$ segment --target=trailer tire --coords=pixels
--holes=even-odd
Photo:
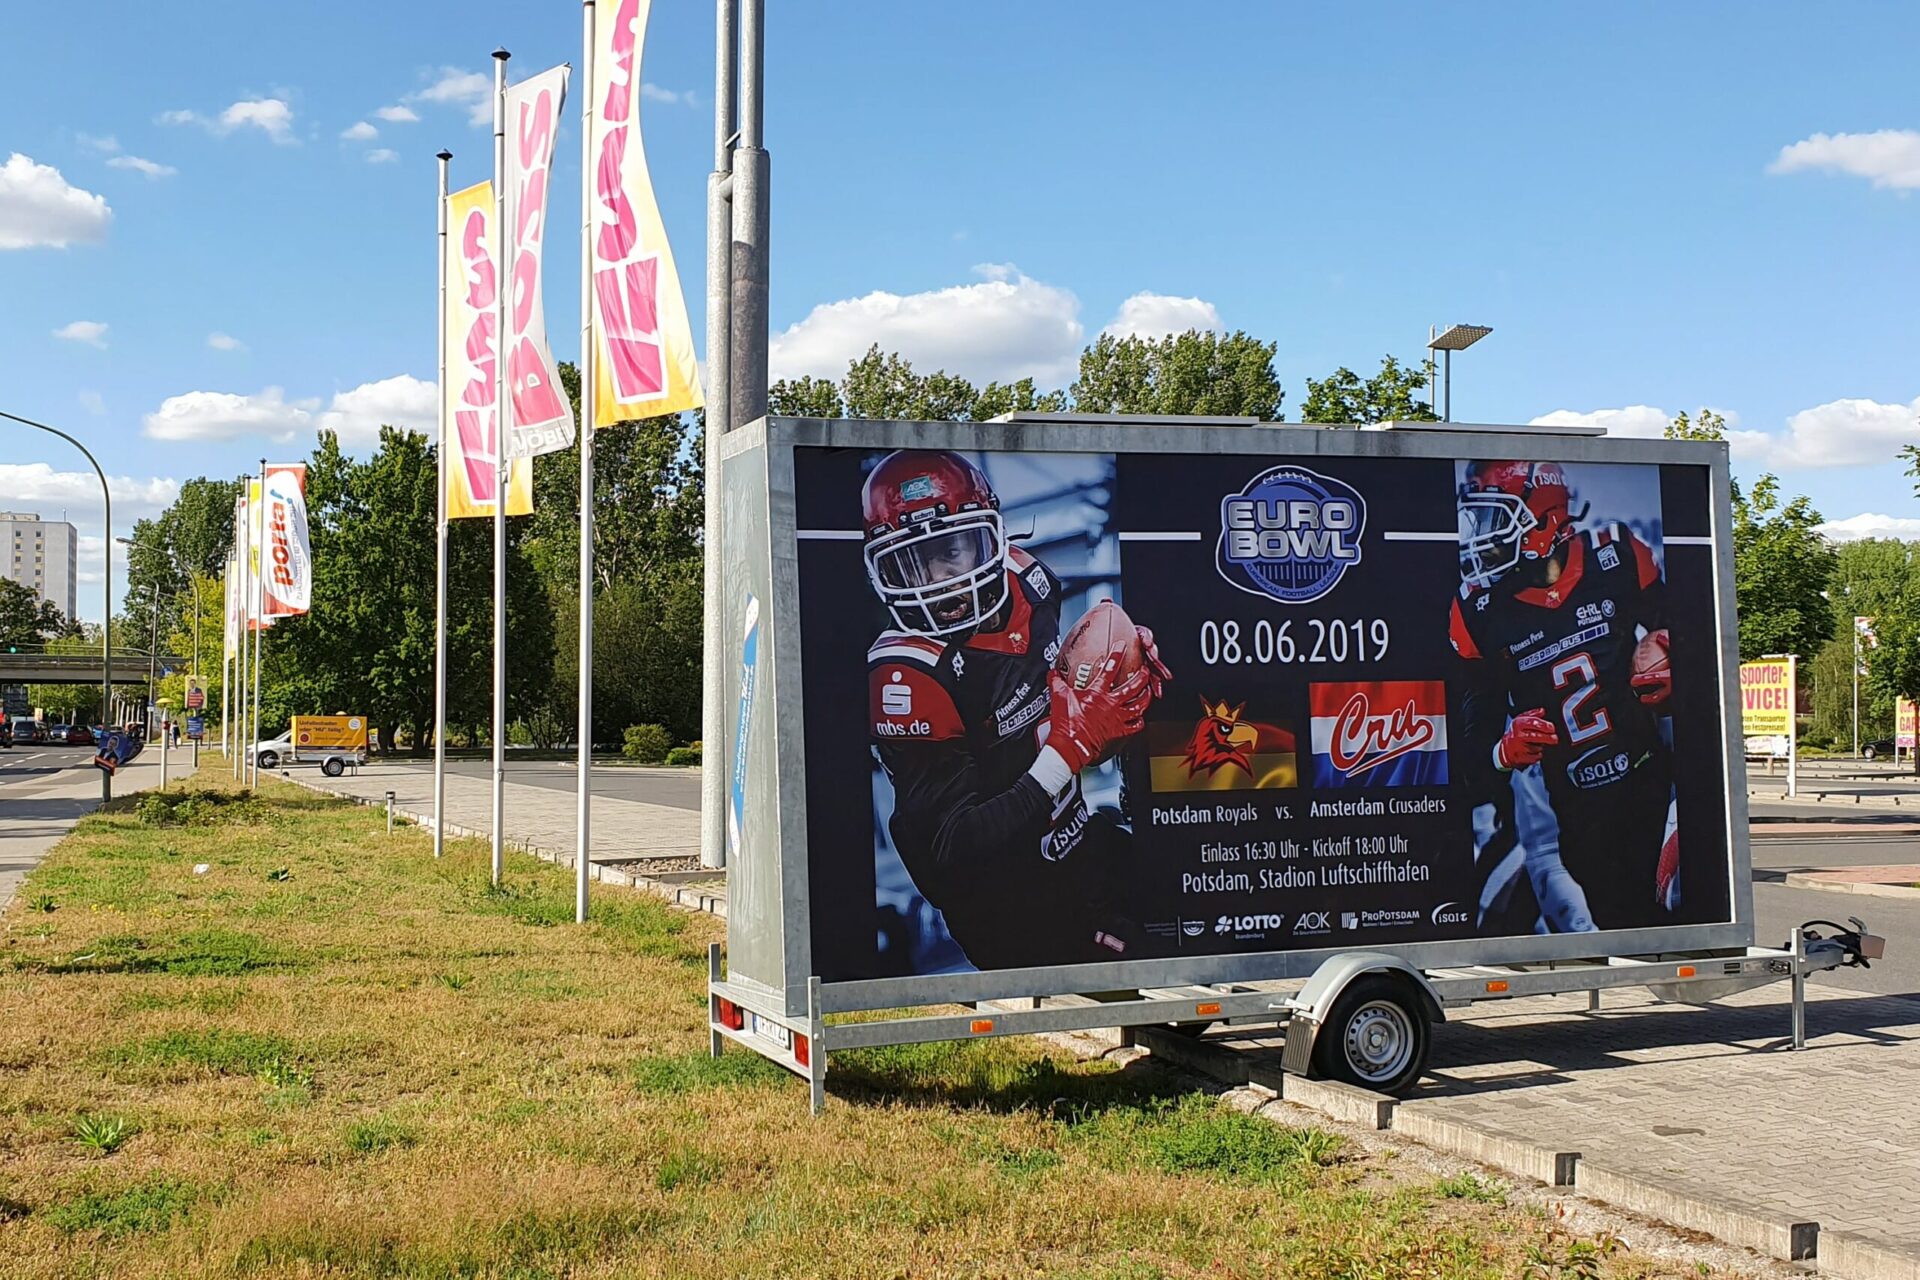
[[[340,777],[344,772],[344,763],[337,757],[329,757],[321,765],[323,774],[329,777]]]
[[[1343,990],[1319,1028],[1313,1047],[1312,1064],[1316,1075],[1395,1096],[1403,1095],[1424,1072],[1430,1050],[1431,1028],[1419,993],[1407,982],[1377,971],[1358,977]]]

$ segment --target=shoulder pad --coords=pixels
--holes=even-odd
[[[868,657],[869,664],[887,661],[913,663],[929,668],[937,665],[947,646],[936,639],[906,631],[890,630],[881,633],[870,647]]]
[[[881,660],[870,669],[870,717],[872,738],[880,744],[941,741],[965,737],[965,727],[952,694],[939,679],[935,671],[909,661]]]

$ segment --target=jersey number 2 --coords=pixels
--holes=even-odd
[[[1580,651],[1556,663],[1551,670],[1554,686],[1558,690],[1579,681],[1578,686],[1564,698],[1561,707],[1561,717],[1568,731],[1570,744],[1578,744],[1607,733],[1610,729],[1610,719],[1605,708],[1594,709],[1591,720],[1583,724],[1580,718],[1582,705],[1598,693],[1597,672],[1591,655]]]

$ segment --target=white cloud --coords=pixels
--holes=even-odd
[[[245,344],[240,340],[220,331],[215,331],[208,334],[207,345],[212,349],[225,352],[242,351],[246,350]]]
[[[103,322],[84,320],[75,320],[51,332],[55,338],[90,345],[102,349],[106,347],[105,337],[109,326]]]
[[[174,175],[178,172],[176,168],[134,155],[115,155],[106,161],[109,167],[136,171],[151,179],[156,179]]]
[[[671,105],[694,105],[693,90],[674,91],[649,82],[642,82],[640,95],[643,100],[658,102]]]
[[[164,112],[156,118],[158,123],[169,125],[198,125],[217,135],[226,135],[242,128],[258,128],[277,143],[288,144],[295,141],[292,135],[293,112],[285,100],[278,98],[256,98],[236,101],[223,110],[217,118],[209,118],[192,109],[177,109]]]
[[[109,154],[117,152],[120,145],[114,135],[93,135],[82,132],[76,134],[77,141],[82,145],[94,150]]]
[[[257,395],[196,391],[166,398],[157,410],[145,416],[144,429],[146,435],[161,440],[218,441],[258,435],[282,443],[310,428],[317,401],[288,402],[281,387],[268,387]]]
[[[1123,302],[1115,318],[1102,332],[1120,338],[1130,337],[1158,338],[1191,330],[1220,332],[1223,328],[1217,309],[1210,303],[1196,297],[1182,297],[1141,292],[1133,295]]]
[[[401,375],[336,393],[323,410],[320,398],[288,400],[282,388],[269,387],[254,395],[204,391],[195,391],[167,398],[156,411],[145,416],[145,434],[163,440],[221,441],[258,436],[282,444],[308,432],[326,430],[338,432],[344,445],[362,444],[377,440],[380,425],[390,425],[432,433],[438,421],[436,384]]]
[[[1602,427],[1610,435],[1634,438],[1661,438],[1674,416],[1663,409],[1646,405],[1620,407],[1583,412],[1561,409],[1529,419],[1529,425]]]
[[[1869,133],[1816,134],[1783,148],[1768,168],[1769,173],[1784,174],[1806,171],[1836,172],[1869,179],[1874,187],[1901,190],[1920,188],[1920,131],[1885,129]]]
[[[1750,456],[1771,466],[1817,468],[1877,464],[1891,461],[1903,445],[1920,442],[1920,398],[1900,405],[1855,398],[1835,400],[1794,414],[1787,421],[1785,435],[1759,432],[1733,432],[1736,456]]]
[[[395,104],[378,108],[374,114],[381,120],[392,123],[406,123],[417,122],[419,118],[418,114],[408,107],[404,105]]]
[[[398,160],[397,153],[392,150],[384,148],[378,148],[368,152],[365,157],[366,163],[375,164],[392,163]]]
[[[103,397],[97,390],[83,389],[77,393],[77,398],[82,407],[90,414],[94,416],[104,416],[107,410]]]
[[[0,464],[0,492],[6,493],[10,504],[48,516],[65,506],[71,512],[98,511],[101,493],[99,477],[92,471],[56,471],[47,463]],[[124,512],[134,516],[157,513],[173,503],[179,495],[179,483],[171,478],[154,477],[142,480],[126,476],[108,476],[108,491],[112,496],[117,518]]]
[[[1079,301],[1071,291],[1030,279],[1013,266],[990,264],[974,268],[985,280],[906,296],[878,290],[856,298],[818,305],[802,320],[770,339],[770,376],[780,378],[811,374],[837,378],[872,345],[901,354],[922,371],[946,370],[975,380],[1033,378],[1050,387],[1071,378],[1083,340]]]
[[[105,197],[71,186],[56,168],[38,163],[15,151],[0,169],[0,250],[40,247],[63,248],[76,243],[96,243],[104,239],[112,214]]]
[[[378,136],[378,129],[367,121],[362,120],[343,130],[340,136],[343,140],[358,141],[370,140]]]
[[[1864,513],[1841,520],[1828,522],[1818,527],[1817,531],[1833,541],[1844,542],[1870,538],[1909,540],[1920,539],[1920,518],[1898,517],[1875,513]]]
[[[405,95],[404,102],[468,107],[469,123],[477,125],[491,123],[493,106],[493,81],[491,76],[444,66],[426,88]]]
[[[403,375],[368,383],[335,395],[328,410],[318,415],[314,424],[317,429],[337,431],[343,445],[377,442],[380,426],[387,425],[418,431],[431,435],[438,429],[438,397],[436,383]]]

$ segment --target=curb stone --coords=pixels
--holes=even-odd
[[[1836,881],[1814,874],[1791,872],[1786,875],[1784,883],[1787,887],[1889,898],[1920,899],[1920,889],[1906,885],[1859,882]]]
[[[588,879],[610,885],[641,890],[680,906],[725,919],[727,905],[724,895],[673,882],[671,878],[687,873],[664,873],[660,879],[589,862]],[[333,788],[283,773],[278,780],[367,807],[384,808],[384,799],[367,797]],[[569,869],[574,866],[574,855],[553,850],[510,836],[502,840],[505,847]],[[444,830],[450,836],[490,840],[490,832],[447,821]],[[396,806],[393,812],[397,819],[404,818],[428,832],[433,828],[432,816]],[[701,878],[711,880],[715,875],[706,872]]]
[[[1377,1131],[1390,1129],[1398,1101],[1390,1096],[1332,1080],[1317,1080],[1283,1073],[1277,1066],[1254,1066],[1250,1072],[1250,1082],[1271,1091],[1284,1101],[1319,1111],[1337,1120]]]
[[[1853,1233],[1822,1231],[1818,1242],[1817,1265],[1821,1274],[1838,1276],[1845,1280],[1920,1280],[1920,1255],[1871,1242]]]
[[[1573,1187],[1580,1153],[1554,1150],[1488,1128],[1446,1119],[1416,1103],[1398,1105],[1393,1114],[1391,1130],[1423,1144],[1556,1187]]]
[[[1801,1261],[1813,1258],[1820,1237],[1819,1224],[1743,1205],[1694,1197],[1630,1176],[1599,1167],[1583,1160],[1575,1168],[1574,1189],[1582,1194],[1663,1221],[1700,1231],[1785,1261]]]

